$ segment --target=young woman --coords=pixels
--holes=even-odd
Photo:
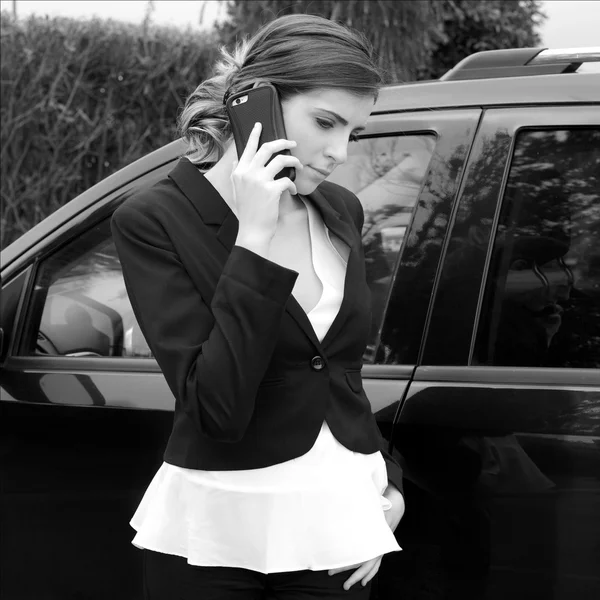
[[[150,599],[366,598],[384,553],[400,550],[393,533],[404,512],[401,469],[381,448],[382,440],[362,386],[360,371],[370,325],[370,302],[361,243],[362,209],[356,195],[324,180],[346,158],[348,145],[364,127],[376,100],[381,78],[368,44],[359,34],[319,16],[293,15],[273,20],[219,64],[215,76],[199,85],[187,101],[178,123],[190,149],[166,179],[126,201],[115,213],[112,225],[129,295],[139,324],[176,399],[173,428],[161,465],[131,522],[137,533],[132,543],[145,550],[145,596]],[[266,81],[274,85],[280,94],[288,139],[259,145],[260,128],[257,124],[239,161],[223,103],[224,95]],[[295,181],[274,178],[284,166],[296,169]],[[273,153],[291,150],[268,163]]]

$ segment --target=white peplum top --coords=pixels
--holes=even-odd
[[[323,570],[352,565],[401,549],[385,519],[384,512],[390,508],[390,502],[382,496],[388,482],[385,462],[380,452],[363,454],[349,450],[335,439],[324,421],[312,449],[300,457],[265,468],[234,471],[205,471],[189,469],[163,463],[151,482],[130,523],[137,532],[132,542],[137,547],[184,557],[190,565],[239,567],[267,574],[300,570]],[[323,286],[322,296],[317,304],[307,315],[319,340],[323,339],[339,310],[343,298],[346,264],[333,245],[327,229],[315,207],[306,201],[314,269]]]

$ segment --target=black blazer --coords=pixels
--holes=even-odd
[[[115,212],[111,224],[128,294],[142,331],[176,399],[173,427],[163,460],[182,467],[205,470],[235,470],[261,468],[302,456],[314,445],[324,418],[338,441],[355,452],[372,453],[383,449],[383,442],[362,385],[361,366],[370,326],[370,291],[366,282],[361,236],[363,210],[354,193],[326,181],[310,196],[328,228],[350,247],[343,302],[340,311],[320,344],[307,316],[291,293],[298,274],[235,244],[239,221],[212,185],[189,160],[182,158],[166,179],[126,200]],[[401,468],[385,453],[389,479],[401,490]]]

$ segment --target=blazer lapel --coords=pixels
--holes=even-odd
[[[239,221],[232,211],[229,208],[229,211],[222,223],[217,235],[218,239],[229,252],[233,249],[237,237],[239,226]]]
[[[307,197],[318,210],[327,228],[346,244],[350,250],[345,279],[343,300],[339,311],[322,342],[319,341],[307,315],[292,294],[288,300],[286,310],[304,332],[319,351],[325,348],[337,334],[349,315],[353,302],[353,283],[359,274],[359,242],[350,224],[346,223],[321,192],[316,190]],[[218,227],[217,237],[225,250],[230,253],[235,243],[238,231],[238,219],[217,191],[195,166],[186,158],[181,158],[169,176],[193,205],[205,224]],[[222,258],[226,261],[227,255]]]
[[[341,306],[334,320],[321,343],[322,347],[326,349],[334,338],[338,335],[342,327],[350,315],[352,307],[354,306],[355,300],[354,286],[360,273],[360,267],[359,263],[360,255],[356,244],[352,246],[348,262],[347,267],[344,285],[344,293]]]
[[[318,339],[313,327],[305,311],[300,305],[293,295],[290,295],[286,306],[286,310],[289,314],[292,317],[307,336],[311,342],[317,349],[321,349],[321,344]]]
[[[332,324],[318,347],[325,349],[337,335],[350,314],[355,298],[353,293],[354,283],[360,275],[360,240],[350,224],[344,221],[341,216],[331,205],[321,192],[317,189],[307,198],[317,207],[326,226],[330,230],[350,248],[344,284],[344,293],[341,306]]]
[[[225,249],[230,253],[234,245],[238,231],[238,219],[217,191],[195,166],[187,158],[181,158],[175,167],[168,175],[181,190],[197,211],[205,224],[219,227],[217,237]]]
[[[317,189],[307,197],[318,210],[327,228],[331,231],[346,243],[351,250],[354,245],[354,235],[352,231],[351,226],[342,219],[340,214],[335,210],[320,191]]]

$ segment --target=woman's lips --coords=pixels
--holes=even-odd
[[[309,165],[311,169],[312,169],[324,177],[328,177],[330,174],[330,172],[319,169],[311,165]]]
[[[561,322],[561,316],[564,310],[560,305],[556,304],[546,306],[541,310],[535,312],[534,314],[536,318],[541,319],[550,323]]]

